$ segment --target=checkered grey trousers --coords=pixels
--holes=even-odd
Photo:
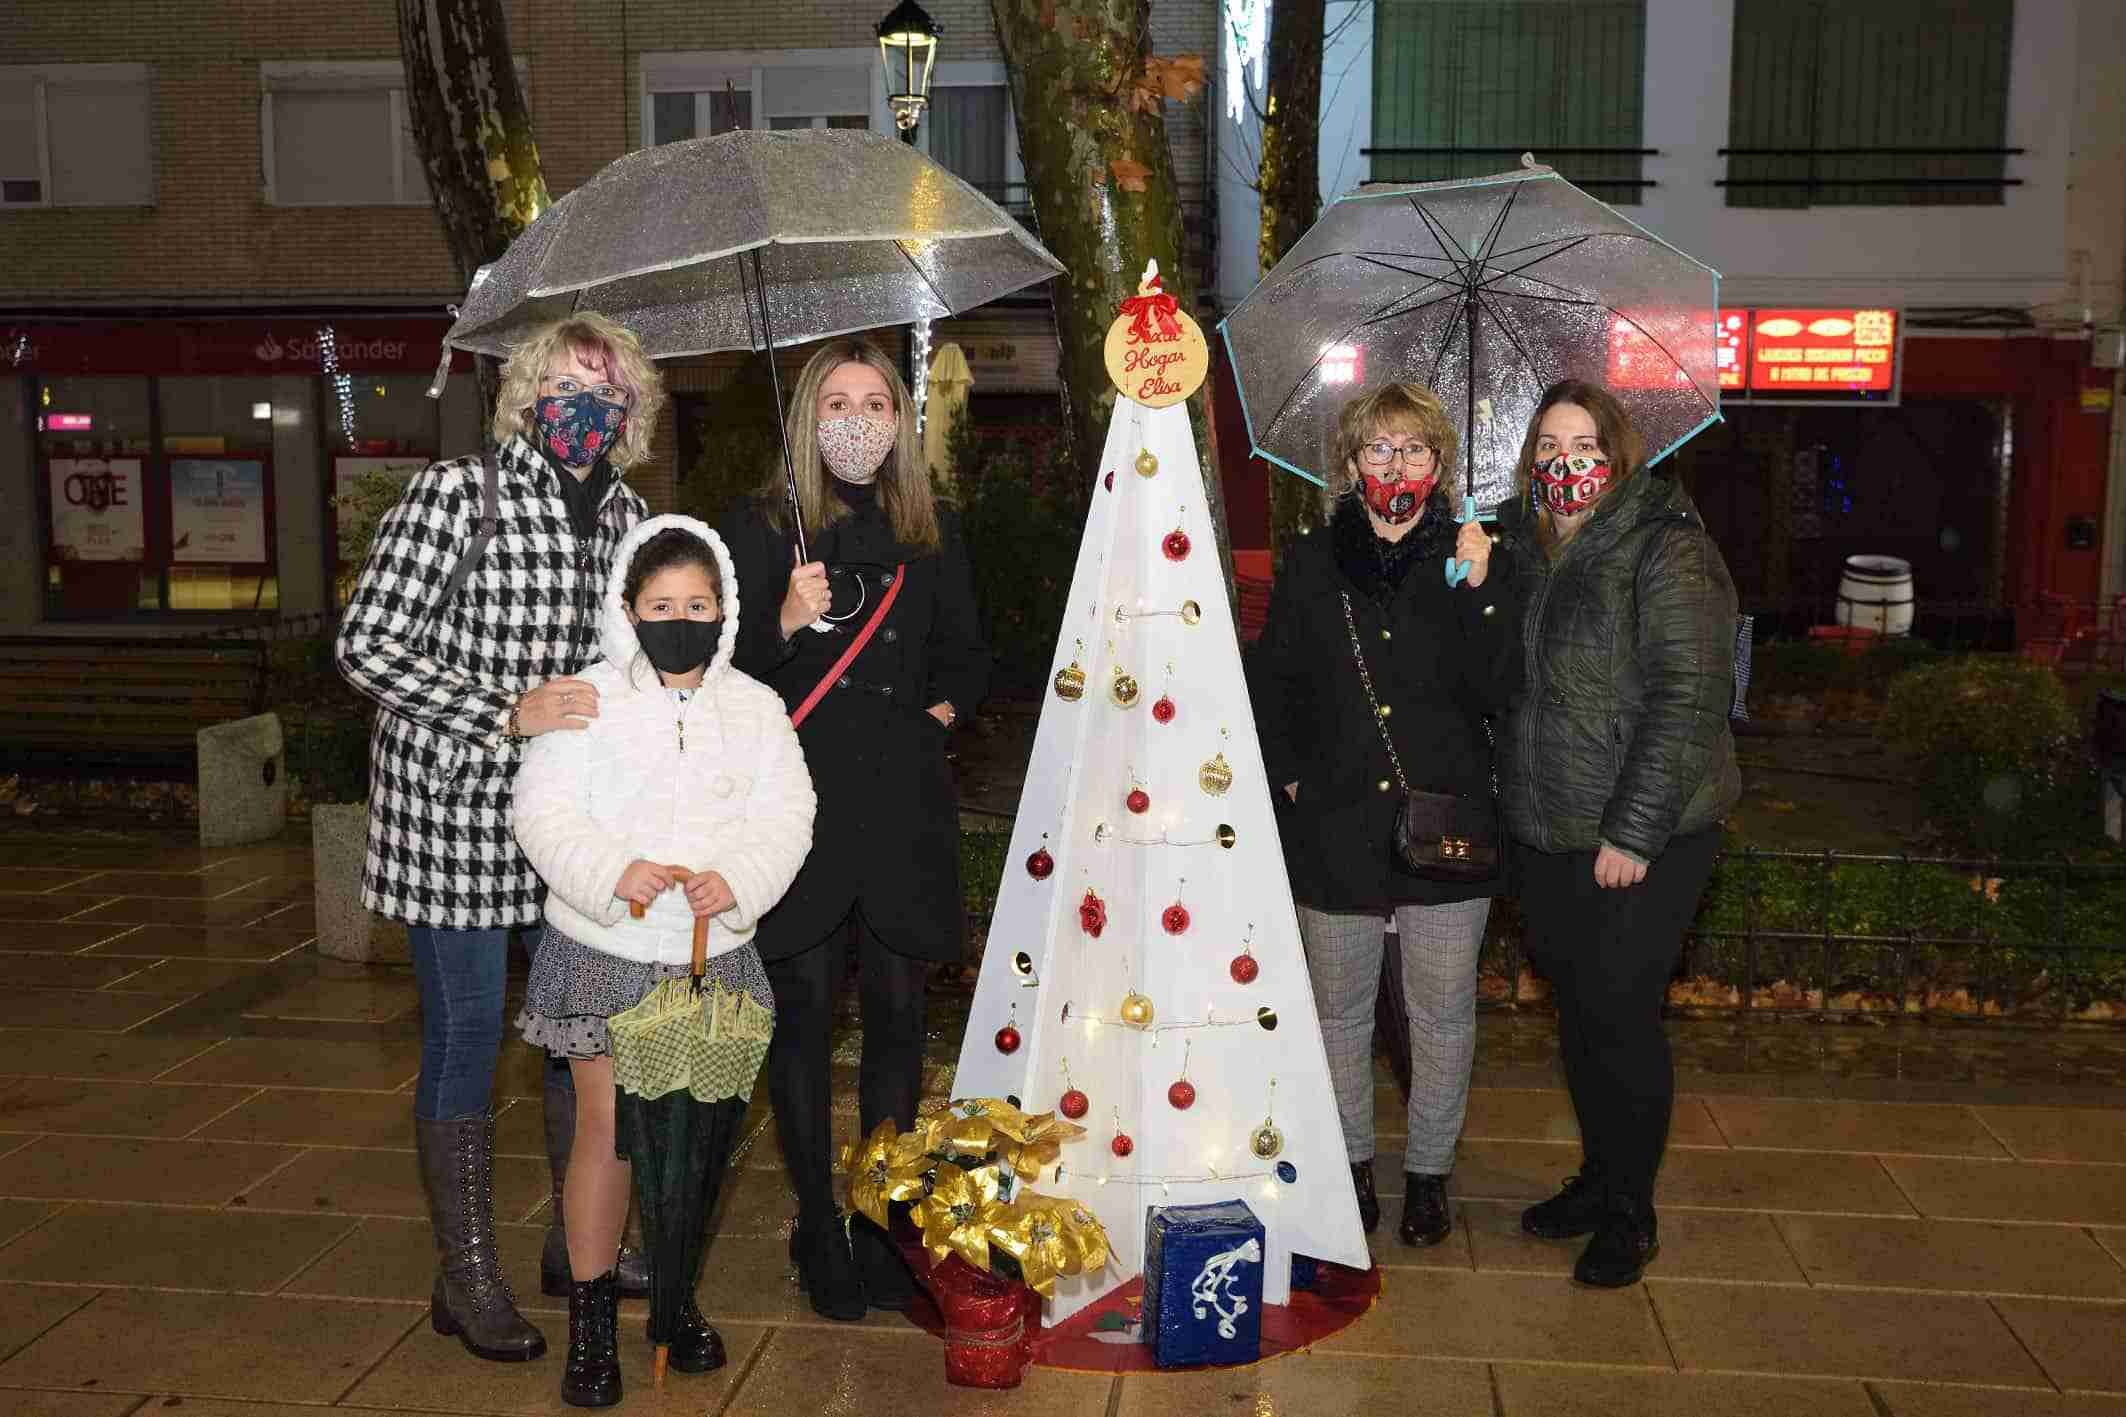
[[[1450,1173],[1465,1113],[1474,1051],[1477,961],[1488,917],[1489,898],[1434,906],[1404,905],[1394,912],[1402,953],[1402,985],[1411,1028],[1412,1070],[1404,1170],[1442,1176]],[[1300,904],[1298,913],[1321,1029],[1350,1160],[1356,1163],[1375,1155],[1373,1037],[1386,919],[1382,915],[1327,913]]]

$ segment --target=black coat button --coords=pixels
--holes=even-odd
[[[837,687],[846,688],[850,685],[850,680],[848,676],[844,675],[837,680]]]
[[[895,643],[899,637],[897,629],[891,627],[887,627],[881,631],[881,639],[888,644]]]
[[[879,583],[882,588],[891,586],[893,582],[893,572],[882,572],[879,577]]]

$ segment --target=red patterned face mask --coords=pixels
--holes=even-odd
[[[1533,468],[1533,489],[1554,514],[1576,515],[1587,510],[1602,496],[1612,479],[1612,466],[1605,457],[1560,454],[1548,460],[1537,462]]]
[[[1402,525],[1416,518],[1437,482],[1436,473],[1420,478],[1399,477],[1392,480],[1381,478],[1368,472],[1361,475],[1362,495],[1367,506],[1385,522],[1391,525]]]

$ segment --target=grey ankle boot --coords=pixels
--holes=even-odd
[[[489,1113],[437,1120],[415,1119],[417,1154],[440,1260],[432,1294],[431,1321],[436,1333],[455,1336],[476,1356],[493,1361],[529,1361],[546,1352],[545,1337],[518,1312],[499,1263],[491,1212],[493,1116]]]
[[[550,1061],[544,1072],[542,1096],[546,1143],[552,1181],[550,1221],[544,1240],[541,1264],[541,1292],[550,1297],[568,1297],[571,1292],[571,1273],[563,1212],[563,1192],[574,1135],[575,1091],[571,1071],[565,1066],[557,1068]],[[619,1294],[626,1297],[646,1297],[651,1287],[647,1256],[623,1236],[615,1269]]]

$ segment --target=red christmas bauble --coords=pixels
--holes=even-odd
[[[1052,856],[1046,848],[1042,847],[1030,854],[1025,863],[1029,876],[1036,881],[1045,880],[1052,874],[1054,863]]]
[[[1151,711],[1153,718],[1160,724],[1170,723],[1176,715],[1176,708],[1173,702],[1169,697],[1162,695],[1152,706]]]
[[[1117,1132],[1111,1141],[1110,1148],[1113,1154],[1118,1157],[1127,1157],[1132,1153],[1134,1145],[1132,1140],[1127,1133]]]
[[[1135,788],[1130,791],[1126,798],[1126,806],[1130,812],[1141,815],[1147,812],[1151,804],[1150,796],[1141,788]]]
[[[1188,929],[1191,919],[1190,913],[1184,905],[1178,902],[1167,907],[1162,913],[1161,922],[1166,932],[1173,935],[1179,935]]]
[[[1022,1043],[1021,1033],[1013,1026],[1007,1025],[998,1030],[995,1036],[995,1043],[999,1052],[1008,1055],[1016,1052]]]
[[[1170,1104],[1178,1110],[1188,1110],[1196,1099],[1196,1088],[1184,1078],[1171,1083],[1167,1094]]]
[[[1111,470],[1105,474],[1104,482],[1106,490],[1112,491],[1114,483],[1114,472]]]
[[[1073,1120],[1083,1117],[1089,1109],[1089,1098],[1082,1091],[1072,1088],[1063,1094],[1059,1103],[1059,1110],[1065,1117]]]
[[[1229,967],[1230,975],[1236,982],[1244,985],[1252,983],[1259,976],[1259,965],[1251,954],[1245,953],[1234,958]]]
[[[1186,559],[1191,549],[1191,540],[1185,532],[1178,529],[1167,534],[1162,542],[1162,550],[1168,559],[1177,562]]]

